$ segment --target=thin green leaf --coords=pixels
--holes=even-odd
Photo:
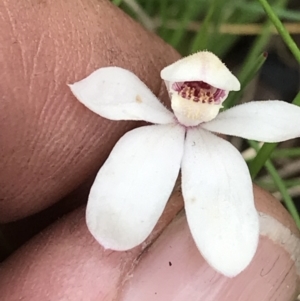
[[[281,194],[286,207],[292,216],[298,228],[300,229],[300,219],[299,214],[295,205],[292,199],[289,194],[284,182],[278,173],[276,169],[270,160],[265,161],[265,166],[268,172],[272,178],[279,191]],[[255,149],[257,152],[259,148],[257,144],[253,141],[248,141],[249,145]]]
[[[188,24],[193,18],[197,10],[195,8],[195,2],[191,1],[186,3],[188,3],[188,5],[185,5],[185,8],[181,17],[181,19],[179,23],[179,27],[177,29],[174,33],[169,42],[175,48],[178,46],[186,33],[186,28]]]
[[[287,158],[300,157],[300,147],[295,147],[297,148],[283,148],[275,149],[271,155],[271,157],[272,159],[277,158]]]
[[[265,51],[263,54],[259,55],[257,59],[253,63],[252,65],[248,64],[247,66],[244,66],[248,69],[244,69],[241,73],[241,78],[239,79],[241,84],[241,90],[230,94],[229,96],[224,103],[224,107],[226,108],[230,108],[231,107],[241,98],[245,88],[251,81],[253,79],[264,63],[267,57],[267,53]]]
[[[293,54],[296,60],[300,63],[300,51],[298,47],[287,30],[286,29],[280,20],[274,12],[272,8],[267,1],[268,0],[258,0],[261,4],[267,15],[272,22],[273,24],[276,28],[278,32],[281,36],[287,46]]]
[[[261,187],[269,191],[273,192],[278,190],[277,186],[275,185],[273,181],[264,181],[256,180],[255,183]],[[291,188],[296,186],[300,186],[300,178],[294,178],[292,179],[284,180],[284,185],[285,183],[286,188]]]
[[[192,43],[191,49],[190,52],[193,53],[197,51],[206,49],[208,44],[208,38],[210,34],[209,29],[210,23],[215,11],[216,7],[217,0],[214,0],[211,6],[209,7],[204,20],[203,21],[201,26]]]

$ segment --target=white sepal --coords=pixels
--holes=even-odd
[[[153,125],[143,127],[130,131],[121,138],[115,146],[107,160],[100,170],[91,189],[88,201],[86,216],[88,228],[97,241],[107,249],[120,250],[128,250],[142,243],[152,231],[164,209],[173,188],[179,172],[183,151],[185,130],[181,127],[176,125]]]
[[[201,51],[186,57],[185,57],[166,67],[161,71],[161,78],[165,80],[168,89],[170,88],[168,83],[191,81],[202,81],[216,88],[228,91],[236,91],[240,90],[240,84],[237,78],[235,77],[218,57],[212,53],[207,51]]]
[[[239,105],[221,113],[212,121],[202,124],[202,127],[206,129],[217,133],[235,136],[265,142],[279,142],[295,138],[300,136],[300,107],[280,101],[255,101]]]
[[[117,67],[105,67],[97,70],[84,79],[69,86],[71,90],[78,100],[91,110],[103,117],[113,120],[144,120],[152,123],[163,124],[172,123],[174,118],[172,113],[166,109],[163,105],[143,82],[135,75],[130,71]]]
[[[221,273],[229,277],[234,277],[248,266],[256,251],[259,237],[259,226],[258,215],[254,205],[254,200],[251,179],[246,165],[240,153],[228,142],[204,130],[196,128],[188,130],[182,164],[182,188],[187,218],[190,229],[197,246],[203,256],[211,266]]]

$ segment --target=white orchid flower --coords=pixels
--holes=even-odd
[[[180,169],[182,174],[182,190],[188,224],[195,242],[202,255],[212,267],[224,275],[232,277],[238,274],[247,267],[256,252],[259,235],[259,226],[258,215],[254,205],[254,199],[251,180],[248,169],[240,153],[228,142],[210,132],[237,136],[267,142],[278,142],[300,136],[300,107],[279,101],[256,101],[240,105],[219,114],[220,109],[229,92],[240,90],[240,85],[237,79],[215,55],[209,52],[199,52],[178,61],[162,70],[161,77],[165,80],[171,99],[171,104],[174,114],[164,107],[151,91],[130,71],[116,67],[100,68],[84,79],[70,86],[73,93],[86,107],[105,118],[113,120],[143,120],[154,124],[135,129],[127,133],[118,141],[107,160],[98,173],[90,192],[86,214],[87,224],[90,232],[104,248],[116,250],[128,250],[142,243],[152,231],[163,211],[170,196]]]

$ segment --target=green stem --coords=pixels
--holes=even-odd
[[[258,0],[262,6],[271,21],[276,28],[278,32],[281,36],[287,46],[293,54],[296,60],[300,63],[300,51],[296,44],[289,33],[286,29],[269,4],[267,0]]]

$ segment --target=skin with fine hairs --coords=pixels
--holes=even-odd
[[[115,143],[126,131],[142,124],[135,122],[117,122],[104,119],[89,111],[73,97],[66,84],[80,80],[99,67],[116,65],[130,70],[139,76],[168,107],[169,100],[159,73],[162,68],[179,58],[178,54],[161,40],[141,27],[108,1],[100,0],[0,0],[0,59],[1,65],[0,96],[0,222],[4,223],[27,217],[63,200],[63,205],[36,215],[33,225],[37,231],[46,224],[41,220],[51,220],[71,210],[77,203],[85,203],[90,180],[101,166]],[[103,301],[144,300],[173,301],[262,300],[293,301],[299,289],[299,280],[292,252],[278,244],[275,237],[262,236],[257,253],[249,268],[233,279],[222,276],[209,267],[195,247],[186,223],[180,189],[176,188],[159,223],[145,243],[127,252],[116,252],[103,249],[88,232],[84,218],[85,205],[80,207],[44,230],[2,263],[0,270],[0,289],[1,301],[26,300],[75,300]],[[298,235],[297,230],[285,210],[267,193],[255,187],[256,206],[259,211],[271,216],[294,237]],[[29,218],[19,227],[6,232],[10,240],[25,228]]]

